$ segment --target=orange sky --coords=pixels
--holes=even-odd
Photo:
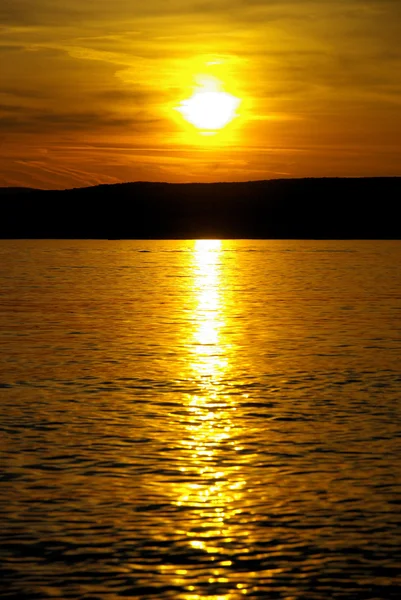
[[[51,188],[75,187],[105,182],[145,180],[173,182],[266,179],[281,177],[401,175],[401,2],[394,0],[146,0],[12,0],[0,3],[0,185],[22,185]],[[236,118],[228,126],[210,137],[185,122],[175,109],[194,92],[202,77],[217,80],[224,91],[241,99]]]

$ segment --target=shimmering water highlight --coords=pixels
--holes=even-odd
[[[212,241],[1,241],[0,359],[1,445],[0,514],[0,571],[3,598],[78,598],[106,600],[121,598],[197,600],[277,599],[398,599],[401,581],[401,439],[400,396],[401,376],[400,271],[401,247],[400,242]]]

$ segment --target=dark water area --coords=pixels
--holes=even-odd
[[[4,241],[0,241],[0,594],[1,598],[115,600],[120,598],[196,600],[279,599],[396,599],[401,594],[401,241]]]

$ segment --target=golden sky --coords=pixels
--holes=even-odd
[[[188,181],[231,181],[312,176],[356,176],[401,175],[401,1],[395,0],[1,0],[0,5],[0,184],[55,188],[140,180],[181,182]],[[239,100],[235,120],[211,136],[189,124],[176,109],[207,81],[214,81],[221,91]]]

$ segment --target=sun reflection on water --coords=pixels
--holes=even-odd
[[[245,482],[241,474],[241,467],[233,457],[236,453],[236,439],[239,427],[234,422],[236,407],[235,402],[226,391],[226,381],[230,368],[230,347],[224,343],[224,328],[227,316],[227,309],[222,268],[222,242],[217,240],[200,240],[195,242],[192,267],[194,299],[189,364],[189,369],[197,392],[187,397],[188,417],[185,424],[187,434],[181,443],[185,447],[187,459],[181,469],[184,478],[179,487],[176,504],[184,511],[190,511],[191,517],[182,523],[183,528],[179,533],[186,536],[189,553],[199,552],[208,557],[210,568],[207,578],[209,589],[206,595],[200,581],[192,580],[193,585],[187,587],[189,594],[185,596],[186,600],[193,600],[202,598],[228,600],[246,592],[234,585],[234,592],[225,593],[230,587],[230,548],[238,533],[235,523],[235,516],[238,512]]]
[[[221,278],[221,240],[196,240],[195,245],[193,272],[193,287],[196,304],[193,315],[194,328],[193,333],[194,338],[192,367],[195,373],[209,380],[212,393],[213,383],[223,373],[227,363],[227,358],[219,342],[221,328],[224,324],[224,301]]]

